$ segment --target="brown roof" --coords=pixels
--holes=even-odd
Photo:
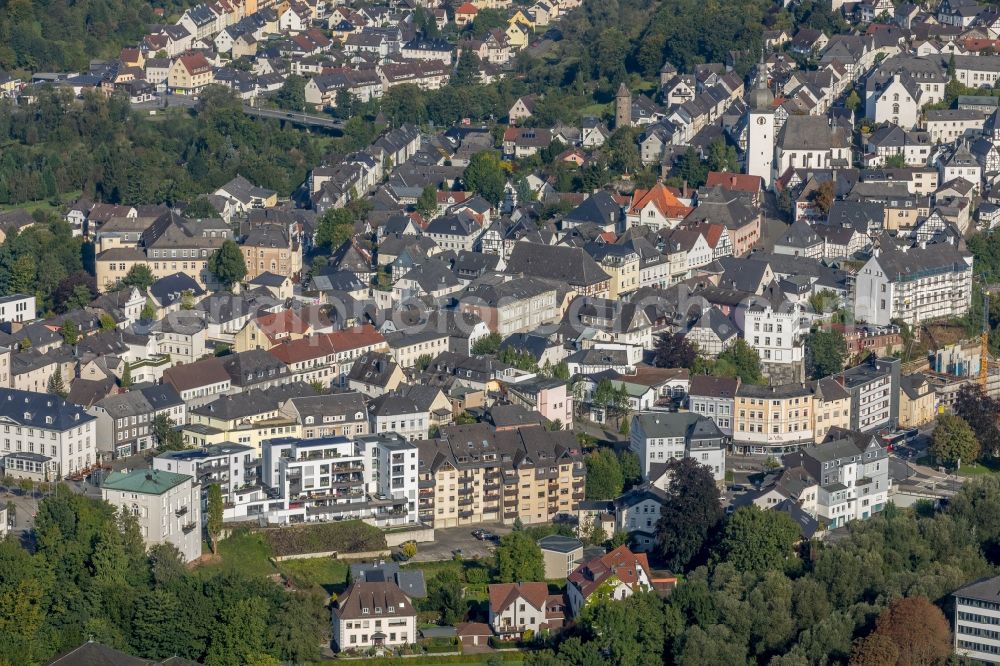
[[[548,593],[548,585],[543,582],[524,582],[520,583],[512,583],[490,584],[488,588],[490,608],[496,613],[501,612],[519,599],[523,599],[536,608],[544,611]]]
[[[695,375],[690,382],[689,394],[695,396],[734,398],[740,382],[736,378],[716,377],[705,375]]]
[[[492,636],[492,631],[488,625],[484,623],[474,622],[464,622],[456,624],[456,632],[458,636]]]
[[[647,557],[645,553],[633,553],[624,545],[604,555],[593,559],[581,565],[574,570],[567,579],[568,583],[577,587],[580,591],[582,596],[586,598],[602,583],[613,575],[626,585],[632,585],[640,581],[639,571],[644,571],[649,579],[649,566]]]
[[[184,68],[192,75],[200,74],[211,71],[212,67],[203,53],[197,52],[182,56],[179,59]]]
[[[386,341],[384,336],[380,333],[371,325],[362,325],[326,334],[327,339],[335,351],[345,351],[373,345],[377,345]]]
[[[271,354],[287,365],[323,357],[335,353],[335,352],[326,335],[315,335],[296,340],[283,342],[269,350]]]
[[[633,213],[637,213],[651,203],[666,217],[677,217],[684,218],[694,209],[688,206],[684,206],[674,194],[662,183],[657,182],[650,190],[635,189],[630,205],[630,209]]]
[[[369,619],[377,617],[402,617],[415,616],[416,612],[411,601],[394,582],[365,582],[359,581],[352,584],[337,601],[337,605],[333,612],[338,619]]]
[[[163,374],[163,382],[171,385],[179,392],[206,385],[225,382],[231,379],[225,370],[222,358],[209,358],[192,363],[179,365],[165,370]]]
[[[722,172],[709,172],[706,183],[706,187],[710,188],[718,186],[728,190],[757,194],[762,190],[762,178],[759,176]]]

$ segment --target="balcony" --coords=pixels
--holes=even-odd
[[[474,500],[471,498],[460,498],[458,501],[458,505],[461,506],[468,506],[473,504]]]
[[[181,517],[188,513],[188,506],[184,506],[179,508],[175,511],[175,516],[177,517]]]
[[[191,522],[186,524],[182,527],[182,531],[186,534],[190,533],[196,528],[196,524],[193,522]]]

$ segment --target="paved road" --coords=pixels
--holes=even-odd
[[[249,116],[282,120],[305,126],[330,130],[343,130],[343,121],[327,116],[285,111],[277,109],[261,108],[243,104],[242,111]],[[192,108],[198,104],[197,96],[172,95],[159,97],[153,101],[140,103],[131,105],[135,109],[148,111],[175,108]]]

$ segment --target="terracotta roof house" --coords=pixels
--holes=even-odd
[[[652,589],[649,563],[645,553],[635,554],[623,545],[604,555],[590,560],[582,564],[570,574],[567,580],[567,595],[572,615],[576,618],[582,609],[595,599],[624,599],[635,593]]]
[[[416,610],[410,598],[393,581],[356,581],[338,598],[332,613],[333,640],[340,651],[406,645],[416,641]]]
[[[657,182],[651,189],[636,189],[627,210],[626,219],[626,226],[630,227],[642,224],[654,229],[666,228],[673,228],[694,210],[691,206],[686,205],[662,183]]]
[[[564,619],[565,599],[560,595],[548,595],[548,586],[545,582],[497,583],[489,585],[489,623],[494,633],[503,638],[520,637],[529,631],[536,634],[541,630],[561,629]]]

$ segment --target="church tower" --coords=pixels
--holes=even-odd
[[[748,112],[746,166],[748,174],[762,177],[765,189],[771,186],[773,178],[775,139],[775,114],[773,106],[774,98],[767,84],[767,68],[763,61],[758,66],[755,85],[748,97]]]
[[[631,94],[623,82],[617,91],[615,99],[616,104],[615,125],[615,130],[622,127],[631,126],[632,122],[632,99]]]

